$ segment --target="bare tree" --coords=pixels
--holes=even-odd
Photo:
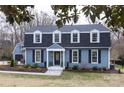
[[[7,22],[6,23],[6,18],[4,14],[5,13],[0,12],[0,49],[2,49],[0,56],[0,58],[3,56],[7,56],[7,57],[11,56],[12,52],[12,51],[17,43],[20,42],[25,41],[23,40],[24,38],[24,33],[34,27],[41,25],[53,25],[55,21],[55,18],[50,16],[45,13],[41,12],[38,15],[38,12],[32,9],[31,11],[30,9],[30,13],[34,13],[35,17],[33,20],[28,23],[26,22],[22,22],[19,26],[15,21],[13,25],[12,25]]]

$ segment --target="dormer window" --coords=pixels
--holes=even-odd
[[[39,43],[40,41],[40,34],[35,34],[35,42]]]
[[[100,39],[99,36],[100,38],[99,33],[97,30],[93,30],[92,32],[91,30],[90,37],[90,42],[93,43],[99,43],[100,40],[98,39]]]
[[[41,43],[42,41],[42,33],[39,31],[35,31],[34,34],[34,38],[33,36],[34,42],[35,43]]]
[[[60,31],[57,31],[53,32],[53,43],[61,43],[61,35]]]
[[[71,43],[79,43],[80,41],[80,35],[79,31],[75,30],[74,29],[71,33]]]

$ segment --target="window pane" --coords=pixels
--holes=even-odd
[[[77,51],[73,51],[73,62],[77,62],[78,61],[78,57],[77,59],[78,55],[77,53],[79,53]]]
[[[35,34],[35,42],[40,42],[40,34]]]
[[[74,51],[73,54],[73,56],[77,56],[77,51]]]
[[[97,62],[97,51],[92,51],[92,62]]]
[[[55,34],[55,42],[59,42],[59,34]]]
[[[39,62],[40,60],[40,51],[36,51],[36,61]]]
[[[73,33],[73,42],[78,42],[78,34],[77,33]]]
[[[97,42],[97,37],[98,39],[97,33],[93,33],[92,36],[92,40],[93,42]]]

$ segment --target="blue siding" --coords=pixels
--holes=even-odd
[[[35,63],[36,62],[32,62],[32,57],[33,53],[32,49],[26,49],[26,64],[34,65]],[[39,66],[44,67],[44,63],[37,63]]]
[[[53,66],[53,52],[49,52],[49,66]],[[46,55],[46,57],[47,57],[47,56]]]
[[[69,67],[74,67],[72,66],[77,65],[81,68],[91,68],[95,66],[100,67],[104,67],[108,68],[108,49],[101,49],[101,63],[95,64],[89,63],[89,56],[88,52],[89,54],[89,49],[81,49],[81,63],[69,63]],[[32,61],[32,50],[31,49],[27,49],[26,52],[27,57],[25,58],[27,59],[26,62],[28,64],[34,65],[33,64],[35,63],[33,62]],[[69,51],[70,50],[66,49],[65,54],[65,68],[67,65],[67,61],[68,63],[70,59],[69,58]],[[53,52],[49,52],[49,60],[50,64],[48,65],[53,65]],[[44,62],[46,62],[46,58],[47,54],[46,56],[46,51],[44,48],[44,55],[43,59],[44,57]],[[44,63],[37,63],[41,66],[44,66]],[[62,58],[63,60],[63,55],[61,55],[61,62],[63,61]]]
[[[44,62],[46,62],[46,51],[44,49],[43,54],[44,52],[44,56],[43,59],[44,57]]]
[[[108,68],[108,49],[101,49],[101,63],[95,64],[89,63],[89,56],[88,52],[89,54],[89,49],[82,49],[81,52],[81,63],[69,63],[69,67],[74,67],[72,66],[77,65],[81,68],[91,68],[95,66],[100,67],[104,67]]]
[[[21,51],[22,47],[20,46],[24,45],[22,43],[18,43],[18,45],[17,43],[13,51],[13,58],[15,61],[15,55],[18,54],[22,54],[22,49]]]
[[[88,59],[87,62],[86,67],[91,68],[95,66],[100,67],[104,67],[108,68],[108,49],[102,49],[101,52],[101,63],[96,64],[88,63]],[[87,52],[88,52],[88,51],[87,50]]]

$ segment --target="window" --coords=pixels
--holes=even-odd
[[[77,33],[73,33],[73,42],[78,42],[78,34]]]
[[[78,57],[79,59],[78,54],[78,50],[72,50],[72,62],[74,63],[78,63]]]
[[[98,34],[97,33],[93,33],[92,36],[92,42],[97,42]]]
[[[35,63],[41,63],[41,50],[35,50]]]
[[[59,31],[55,31],[53,34],[53,43],[61,43],[61,33]]]
[[[34,43],[41,43],[42,39],[41,40],[42,36],[41,32],[37,31],[35,32],[34,33]]]
[[[59,33],[55,33],[55,42],[59,42],[60,41],[59,38]]]
[[[93,64],[97,64],[98,62],[98,50],[91,50],[91,61]]]
[[[71,32],[71,43],[79,43],[80,41],[80,36],[79,31],[75,30]]]
[[[40,34],[35,34],[35,42],[39,43],[40,41]]]
[[[92,31],[90,35],[90,42],[93,43],[99,43],[99,32],[97,31]]]

